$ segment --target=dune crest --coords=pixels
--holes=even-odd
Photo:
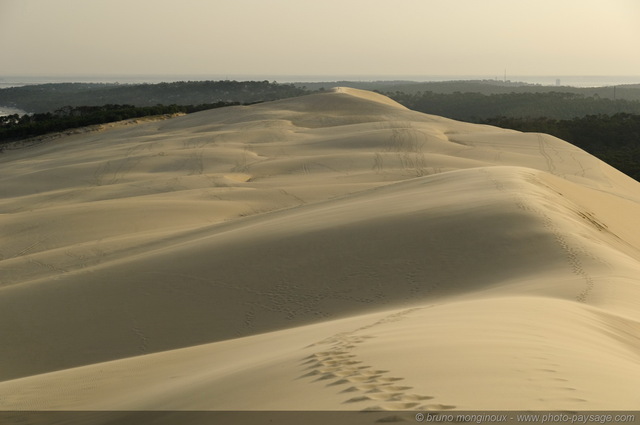
[[[360,98],[364,99],[369,101],[376,102],[406,110],[407,108],[393,100],[383,95],[374,92],[346,87],[336,87],[331,90],[336,93],[341,93]]]
[[[0,155],[0,336],[0,408],[6,410],[271,410],[634,409],[640,373],[637,342],[640,337],[640,239],[636,225],[640,210],[640,184],[583,151],[552,136],[470,124],[412,111],[377,93],[339,87],[330,92],[260,104],[212,110],[166,120],[67,137]]]

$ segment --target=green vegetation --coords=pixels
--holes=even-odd
[[[171,104],[188,105],[209,104],[219,102],[230,102],[251,103],[274,100],[306,94],[306,90],[287,84],[279,84],[266,81],[196,81],[170,83],[129,85],[86,83],[63,83],[35,85],[0,89],[0,105],[18,108],[31,113],[44,113],[56,111],[66,106],[78,107],[83,106],[99,106],[111,104],[124,104],[140,107]]]
[[[547,117],[553,119],[570,119],[588,115],[626,113],[640,114],[640,101],[633,101],[621,99],[615,100],[597,97],[587,97],[581,94],[551,91],[542,93],[512,93],[487,95],[475,92],[462,92],[449,93],[421,92],[410,94],[397,91],[393,93],[383,93],[388,96],[411,109],[427,113],[470,122],[478,122],[495,117]]]
[[[593,97],[602,99],[640,101],[640,84],[632,84],[604,87],[588,87],[548,86],[518,82],[491,80],[462,80],[458,81],[426,82],[398,81],[375,81],[371,82],[361,81],[344,81],[334,82],[300,83],[296,85],[310,90],[326,90],[332,87],[343,86],[388,93],[399,92],[410,95],[429,92],[440,94],[469,93],[476,93],[486,95],[518,93],[517,94],[547,93],[552,91],[573,94],[585,97]]]
[[[75,107],[67,106],[52,112],[33,114],[0,116],[0,144],[20,139],[42,135],[53,132],[58,132],[74,128],[118,121],[127,119],[178,113],[190,113],[202,110],[234,105],[238,102],[218,102],[213,104],[204,104],[195,106],[161,105],[146,107],[137,107],[130,105],[112,105]]]

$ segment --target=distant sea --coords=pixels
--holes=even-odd
[[[150,75],[76,75],[54,76],[0,76],[0,89],[14,87],[39,84],[71,82],[92,83],[109,83],[132,84],[184,81],[227,80],[246,81],[275,81],[280,83],[309,82],[360,81],[416,81],[420,82],[433,81],[474,80],[505,80],[505,75],[346,75],[278,75],[256,74],[212,74]],[[520,82],[553,86],[557,85],[579,87],[602,87],[629,84],[640,84],[640,76],[534,76],[506,75],[506,79],[512,82]],[[0,115],[21,114],[23,111],[0,106]]]

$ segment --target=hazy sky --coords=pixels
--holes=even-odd
[[[0,75],[105,74],[273,74],[478,75],[501,76],[505,69],[512,75],[640,75],[640,0],[217,0],[0,0]]]

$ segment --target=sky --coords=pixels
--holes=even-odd
[[[0,75],[190,74],[241,75],[474,75],[501,76],[506,71],[511,75],[640,75],[640,0],[170,0],[0,0]]]

